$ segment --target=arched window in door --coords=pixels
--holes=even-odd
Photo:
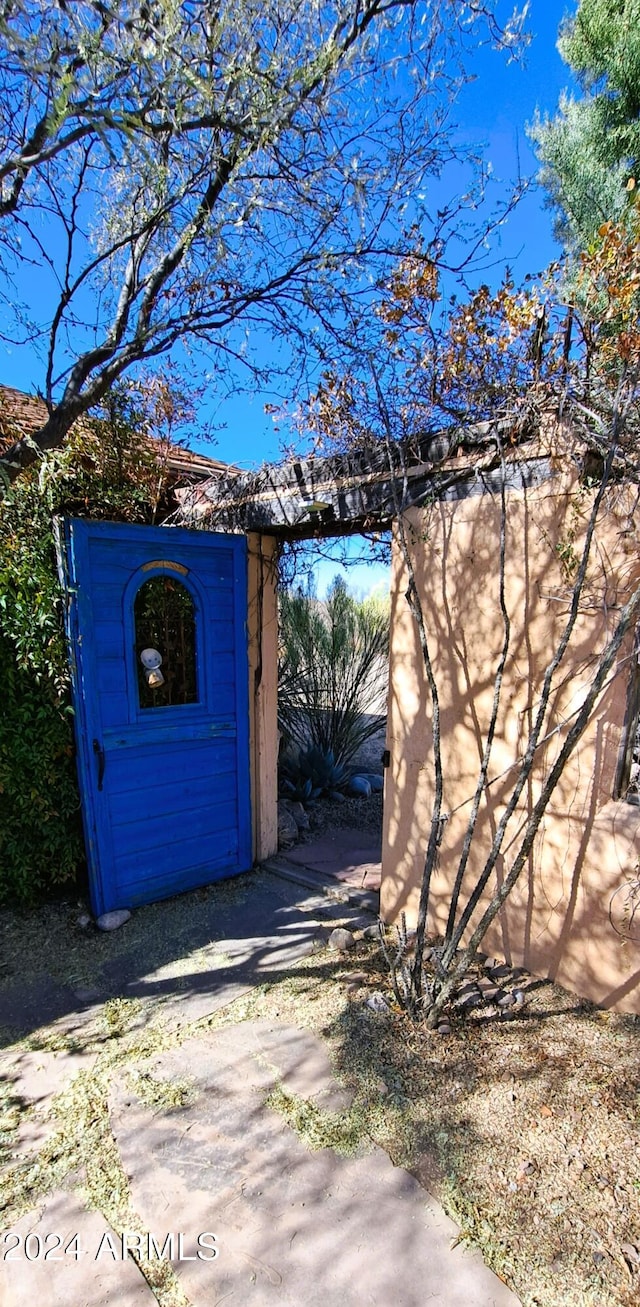
[[[157,575],[144,582],[137,592],[134,603],[135,641],[139,704],[143,710],[198,702],[196,647],[196,607],[192,596],[187,588],[172,575]]]

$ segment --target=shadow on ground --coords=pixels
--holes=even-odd
[[[165,1004],[167,1017],[171,1006],[180,1005],[183,1020],[195,1020],[237,996],[247,986],[284,976],[294,961],[314,949],[314,941],[322,941],[323,921],[330,921],[336,905],[321,896],[306,896],[299,886],[260,872],[249,872],[240,877],[136,910],[129,921],[116,932],[101,933],[92,925],[83,929],[77,924],[82,908],[74,903],[53,904],[24,915],[6,912],[0,915],[0,1048],[62,1018],[79,1021],[97,1005],[116,997]]]

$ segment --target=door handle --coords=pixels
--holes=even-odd
[[[97,785],[98,791],[102,791],[105,767],[105,753],[104,748],[97,739],[93,739],[93,751],[98,760],[98,783]]]

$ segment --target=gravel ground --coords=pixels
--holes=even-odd
[[[382,841],[382,828],[383,796],[379,792],[368,797],[346,798],[342,801],[323,798],[309,810],[310,829],[300,833],[300,843],[309,843],[325,832],[337,829],[353,829],[378,835]]]

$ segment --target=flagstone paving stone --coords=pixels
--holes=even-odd
[[[218,1010],[265,979],[285,978],[296,961],[308,955],[334,924],[333,905],[320,895],[305,895],[300,886],[262,874],[216,909],[215,893],[156,906],[96,944],[96,966],[91,965],[91,938],[79,942],[74,964],[84,979],[69,987],[47,973],[48,958],[38,959],[32,977],[27,966],[18,990],[15,975],[0,988],[0,1015],[5,1017],[5,1046],[0,1071],[5,1090],[31,1108],[12,1141],[12,1160],[29,1158],[59,1121],[48,1114],[58,1092],[68,1088],[78,1074],[96,1074],[119,1161],[128,1182],[134,1235],[153,1236],[191,1307],[302,1307],[422,1307],[428,1302],[445,1307],[517,1307],[517,1300],[485,1266],[479,1254],[454,1244],[459,1231],[417,1180],[364,1138],[352,1157],[325,1146],[314,1152],[276,1109],[269,1095],[282,1089],[339,1120],[350,1107],[350,1094],[334,1081],[325,1047],[313,1034],[277,1021],[243,1021],[189,1034],[189,1024]],[[21,1240],[17,1259],[0,1260],[0,1307],[103,1307],[140,1307],[159,1301],[132,1256],[126,1254],[103,1212],[92,1210],[82,1173],[67,1178],[11,1225]],[[108,1061],[119,1037],[109,1023],[121,1015],[127,1032],[139,1033],[143,1049],[146,1023],[155,1023],[172,1041],[181,1027],[186,1036],[164,1051]],[[63,1249],[76,1233],[79,1252],[60,1255],[45,1237],[59,1235]],[[198,1245],[200,1235],[215,1235],[216,1258],[211,1260],[208,1242]],[[6,1030],[10,1019],[23,1040],[14,1044]],[[350,907],[335,908],[348,926]],[[154,924],[147,945],[143,922]]]
[[[117,1307],[152,1307],[157,1300],[132,1258],[122,1255],[122,1243],[99,1212],[86,1210],[81,1193],[62,1190],[52,1194],[35,1210],[13,1224],[12,1233],[20,1238],[19,1247],[5,1237],[0,1274],[0,1302],[3,1307],[106,1307],[117,1303]]]
[[[192,1259],[172,1262],[183,1289],[194,1303],[234,1302],[262,1307],[362,1307],[363,1303],[386,1307],[424,1307],[425,1301],[448,1307],[515,1307],[517,1300],[485,1267],[479,1254],[450,1246],[459,1232],[437,1203],[404,1169],[395,1167],[384,1152],[364,1141],[356,1156],[344,1158],[328,1147],[312,1152],[277,1112],[264,1105],[269,1092],[279,1085],[327,1110],[341,1112],[350,1101],[332,1080],[326,1052],[311,1033],[269,1023],[249,1022],[218,1030],[153,1059],[148,1072],[157,1081],[175,1082],[188,1073],[192,1080],[192,1101],[174,1111],[154,1113],[118,1078],[111,1099],[112,1128],[131,1190],[132,1202],[145,1227],[156,1232],[183,1230]],[[211,1261],[196,1257],[198,1235],[215,1233],[218,1257]]]

